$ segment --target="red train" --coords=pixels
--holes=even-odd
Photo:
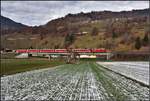
[[[18,49],[17,48],[16,53],[67,53],[68,52],[67,49]],[[72,50],[78,53],[100,53],[109,52],[105,49],[74,49]]]

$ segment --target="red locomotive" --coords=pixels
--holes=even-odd
[[[16,53],[67,53],[68,52],[67,49],[18,49],[17,48]],[[74,52],[81,53],[102,53],[109,52],[105,49],[73,49]]]

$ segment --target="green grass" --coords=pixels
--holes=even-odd
[[[106,59],[102,58],[81,58],[80,61],[86,61],[84,62],[89,61],[106,61]]]
[[[59,65],[64,64],[64,61],[56,60],[50,60],[52,61],[45,59],[1,59],[1,72],[0,70],[1,76],[4,75],[14,74],[16,73],[28,71],[38,69],[46,68],[55,66]]]
[[[94,76],[98,79],[97,80],[101,82],[103,86],[106,90],[109,96],[112,100],[113,101],[125,101],[126,97],[124,94],[122,94],[120,89],[117,89],[113,83],[114,82],[116,82],[112,80],[114,79],[112,79],[108,76],[107,75],[107,74],[104,69],[98,68],[94,63],[90,63],[92,69],[94,74],[96,75]]]

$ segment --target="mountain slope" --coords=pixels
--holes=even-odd
[[[149,27],[150,27],[149,20],[149,11],[150,9],[141,9],[143,10],[122,11],[120,12],[104,11],[84,13],[83,12],[76,14],[69,14],[64,17],[53,20],[44,25],[33,27],[29,27],[19,30],[21,31],[7,32],[12,34],[10,34],[2,36],[2,40],[3,44],[0,47],[16,49],[17,48],[31,48],[29,47],[38,48],[65,48],[66,35],[70,34],[74,34],[78,33],[87,32],[87,34],[83,36],[79,36],[75,35],[73,39],[74,39],[70,45],[71,47],[76,48],[106,48],[111,50],[124,51],[134,50],[135,48],[136,38],[139,37],[142,45],[142,41],[144,37],[144,36],[150,32]],[[142,46],[141,49],[146,49],[147,46]]]
[[[16,22],[6,17],[2,16],[0,16],[1,24],[1,29],[4,30],[10,30],[21,29],[27,27],[26,25],[19,23]]]
[[[139,18],[148,17],[149,15],[150,9],[143,9],[141,10],[124,11],[119,12],[105,11],[94,11],[87,13],[83,13],[83,12],[76,14],[69,14],[64,17],[60,18],[50,21],[45,25],[44,26],[48,31],[52,33],[56,33],[56,32],[60,34],[61,34],[61,32],[59,33],[58,27],[61,27],[61,30],[65,31],[67,30],[71,30],[75,29],[75,27],[88,23],[92,22],[93,21],[105,20],[109,19],[124,18]]]

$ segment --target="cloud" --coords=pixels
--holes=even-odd
[[[14,20],[15,21],[20,22],[27,25],[41,25],[46,23],[50,20],[55,19],[59,17],[62,17],[69,13],[78,13],[82,11],[82,12],[101,11],[105,10],[118,11],[126,10],[139,9],[148,8],[149,6],[149,1],[1,1],[1,14]]]

